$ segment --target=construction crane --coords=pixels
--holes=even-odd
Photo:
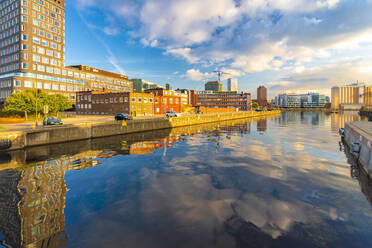
[[[225,72],[218,70],[214,70],[213,72],[217,74],[219,83],[221,80],[221,76],[224,74],[229,74],[230,76],[230,73]]]

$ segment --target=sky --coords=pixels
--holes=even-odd
[[[141,78],[164,85],[168,81],[173,88],[182,88],[203,90],[206,81],[217,79],[214,69],[226,72],[222,79],[225,90],[227,77],[238,78],[239,90],[252,92],[252,97],[256,96],[256,88],[260,85],[265,85],[268,89],[269,99],[280,93],[296,93],[317,92],[329,95],[331,86],[349,84],[357,81],[372,85],[372,0],[175,0],[66,0],[66,65],[82,64],[124,74],[130,78]]]

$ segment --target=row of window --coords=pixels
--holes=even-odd
[[[18,6],[18,0],[2,0],[4,1],[0,2],[0,6],[2,10],[6,10],[8,7],[12,7],[12,6],[9,5],[14,5],[13,7],[19,7]]]
[[[0,56],[5,56],[19,51],[19,47],[18,44],[14,44],[16,45],[12,45],[0,50]]]
[[[0,43],[0,48],[2,48],[18,42],[19,42],[19,37],[18,35],[16,36],[11,36],[10,38],[2,40]]]
[[[24,81],[24,87],[27,88],[33,88],[49,90],[62,91],[64,91],[77,92],[82,90],[82,88],[77,86],[73,86],[67,85],[69,86],[63,85],[53,84],[49,83],[45,83],[37,82],[35,83],[31,81]],[[15,87],[20,87],[22,86],[20,81],[19,80],[17,80],[13,82]]]
[[[6,56],[1,56],[0,59],[0,65],[2,65],[9,64],[14,62],[19,61],[19,54],[12,54],[14,55]]]
[[[1,66],[0,69],[0,73],[4,73],[13,72],[19,69],[19,63],[16,63],[8,65],[4,66]]]
[[[19,14],[19,10],[16,10],[1,18],[0,23],[1,21],[1,31],[3,31],[12,27],[19,23],[19,19],[17,18]]]
[[[33,28],[33,33],[39,35],[37,36],[46,37],[48,39],[53,40],[57,42],[61,42],[62,40],[60,36],[54,35],[54,36],[50,33],[44,31],[40,29]],[[57,50],[61,50],[60,48]],[[56,47],[55,44],[54,46]]]
[[[19,32],[19,25],[17,25],[13,27],[4,31],[1,31],[0,34],[0,40],[7,38],[14,35],[15,34]]]

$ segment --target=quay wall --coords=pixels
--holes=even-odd
[[[0,151],[7,151],[21,149],[29,147],[67,142],[81,140],[118,135],[157,130],[194,125],[232,120],[255,117],[274,116],[280,114],[280,111],[264,111],[260,112],[246,111],[248,112],[229,113],[209,114],[186,116],[171,118],[164,118],[164,117],[144,119],[140,119],[129,121],[115,121],[91,123],[84,123],[77,125],[68,125],[52,127],[44,127],[39,129],[35,129],[23,131],[6,131],[0,132]]]
[[[358,122],[348,122],[350,123],[345,123],[345,131],[344,140],[349,147],[350,147],[355,143],[359,143],[360,145],[360,150],[359,154],[354,154],[354,155],[358,160],[363,167],[364,169],[371,178],[372,174],[372,134],[367,131],[360,125],[358,125]]]

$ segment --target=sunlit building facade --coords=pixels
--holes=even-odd
[[[346,86],[340,87],[336,86],[331,89],[331,108],[334,109],[339,109],[344,105],[357,105],[360,103],[359,98],[360,97],[359,92],[359,86]]]
[[[75,92],[84,90],[106,88],[112,91],[133,91],[133,86],[126,76],[97,69],[84,66],[75,66],[65,67],[65,0],[0,0],[0,16],[1,20],[0,27],[0,101],[2,102],[13,93],[27,89],[40,89],[52,94],[57,93],[63,94],[75,103]]]

